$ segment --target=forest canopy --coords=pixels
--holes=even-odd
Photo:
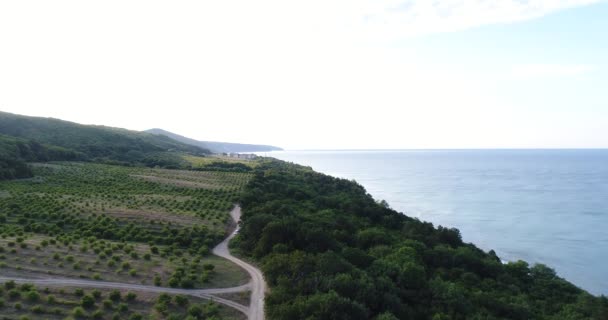
[[[485,252],[471,244],[463,243],[458,229],[439,227],[404,215],[378,203],[358,183],[317,173],[308,168],[273,160],[255,168],[255,174],[241,200],[244,211],[241,229],[233,246],[260,262],[271,290],[266,300],[267,316],[271,319],[552,319],[608,319],[608,298],[595,297],[556,275],[555,271],[542,264],[533,265],[520,261],[503,264],[493,251]]]

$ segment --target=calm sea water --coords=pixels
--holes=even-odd
[[[336,176],[355,180],[361,184],[377,199],[384,199],[396,210],[432,223],[460,229],[465,241],[474,243],[485,250],[494,249],[503,260],[512,261],[520,259],[547,264],[556,270],[560,276],[595,294],[608,294],[608,150],[404,150],[400,151],[291,151],[266,153],[266,155],[312,167],[317,171]]]

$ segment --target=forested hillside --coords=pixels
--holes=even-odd
[[[200,141],[185,137],[162,129],[155,128],[151,129],[145,131],[157,135],[161,135],[169,137],[175,140],[186,144],[208,149],[215,153],[249,152],[261,152],[282,150],[281,148],[273,146],[235,143],[206,141]]]
[[[175,153],[182,153],[196,155],[205,155],[211,152],[202,148],[181,143],[164,136],[115,128],[100,126],[82,125],[66,121],[48,118],[30,117],[0,112],[0,134],[12,137],[12,141],[4,139],[2,152],[7,149],[10,154],[21,154],[27,156],[16,159],[23,161],[45,161],[35,157],[40,152],[47,154],[48,160],[77,160],[101,162],[119,164],[157,166],[172,168],[183,167],[186,163]],[[28,146],[31,152],[24,152],[20,146]],[[9,151],[19,149],[18,153]]]
[[[273,160],[259,166],[242,199],[244,214],[241,229],[234,246],[259,261],[271,288],[266,304],[269,319],[469,319],[608,319],[608,299],[591,295],[556,275],[552,269],[544,265],[530,265],[523,261],[503,264],[493,251],[485,252],[470,244],[463,243],[458,230],[440,227],[408,217],[374,201],[361,186],[353,182],[316,173],[308,168]]]
[[[5,180],[9,179],[30,177],[32,173],[31,169],[27,166],[26,162],[41,161],[66,160],[75,160],[84,159],[84,155],[80,153],[59,147],[43,145],[35,141],[0,135],[0,180]]]

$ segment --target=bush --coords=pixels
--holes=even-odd
[[[40,300],[40,295],[37,291],[33,290],[31,291],[30,291],[25,294],[26,298],[29,302],[36,302]]]
[[[153,279],[154,285],[156,286],[160,286],[162,285],[162,281],[161,277],[157,274],[156,274]]]
[[[95,302],[95,298],[92,296],[88,294],[86,295],[84,295],[81,299],[80,305],[85,308],[90,308],[94,306]]]
[[[132,292],[128,292],[126,296],[126,300],[129,301],[134,301],[137,297],[137,295],[136,294]]]
[[[96,320],[100,319],[104,319],[103,318],[104,313],[100,310],[99,309],[95,311],[91,314],[92,319],[96,319]]]
[[[119,312],[124,312],[128,311],[128,305],[125,303],[120,303],[117,308]]]
[[[127,319],[132,320],[142,320],[143,318],[143,316],[142,315],[138,313],[135,313],[133,314]]]
[[[27,284],[23,284],[20,286],[20,290],[24,292],[30,291],[35,287],[32,284],[26,283]]]
[[[85,318],[87,315],[86,311],[81,307],[79,306],[72,309],[71,313],[72,315],[73,316],[77,318]]]
[[[203,309],[200,305],[196,304],[191,306],[190,306],[187,311],[188,315],[192,316],[196,318],[201,318],[203,314]]]
[[[17,289],[15,288],[8,291],[8,295],[9,299],[13,300],[19,298],[21,296],[21,292]]]
[[[45,312],[44,308],[40,305],[36,305],[32,307],[31,310],[33,313],[40,314]]]
[[[120,301],[121,299],[121,295],[120,291],[116,290],[112,290],[109,294],[109,299],[115,302]]]
[[[176,305],[181,306],[186,306],[189,302],[189,301],[187,297],[182,295],[177,295],[174,297],[174,301]]]
[[[104,308],[108,309],[112,309],[113,305],[114,307],[114,302],[111,302],[113,301],[109,299],[105,299],[100,303],[102,304]]]

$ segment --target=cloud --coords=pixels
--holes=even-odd
[[[392,37],[415,36],[443,32],[453,32],[490,24],[510,23],[538,18],[560,10],[597,3],[604,0],[440,0],[387,0],[383,1],[375,0],[364,0],[360,7],[364,9],[361,15],[369,32]]]
[[[551,64],[526,64],[524,65],[517,65],[512,68],[511,73],[515,78],[528,78],[551,77],[558,77],[573,76],[583,74],[592,71],[592,66],[588,65],[573,65]]]

